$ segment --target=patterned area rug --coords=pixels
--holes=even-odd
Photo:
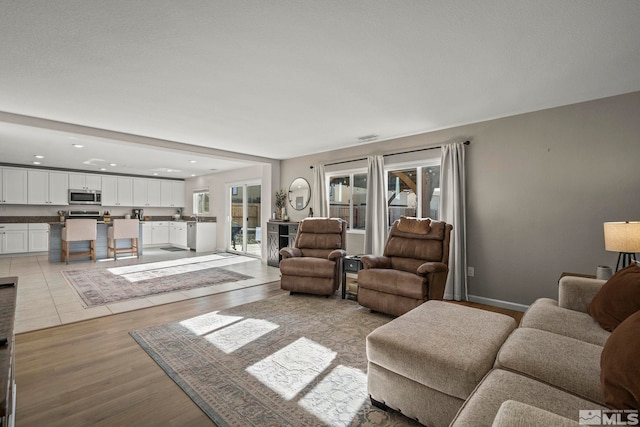
[[[388,322],[391,318],[359,306],[355,301],[295,294],[284,295],[218,312],[213,312],[182,321],[131,332],[132,337],[218,426],[313,426],[320,425],[343,426],[405,426],[418,424],[395,412],[386,412],[371,406],[367,393],[365,338],[374,329]]]
[[[235,272],[220,266],[232,263],[245,262],[252,259],[240,256],[235,257],[230,261],[230,257],[217,255],[211,255],[183,259],[103,269],[70,270],[61,272],[67,281],[76,291],[84,303],[85,308],[165,293],[199,288],[252,279],[253,277]],[[244,287],[256,285],[250,282]],[[220,291],[230,290],[226,288]]]

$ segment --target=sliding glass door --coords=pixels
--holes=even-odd
[[[230,217],[228,233],[229,239],[228,251],[261,257],[262,239],[261,216],[261,183],[242,183],[240,184],[232,184],[229,188],[230,212],[229,219]]]

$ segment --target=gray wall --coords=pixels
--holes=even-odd
[[[467,147],[468,265],[475,268],[475,277],[469,278],[469,294],[484,302],[495,300],[527,305],[541,297],[557,297],[557,279],[563,271],[594,274],[598,264],[615,266],[617,254],[604,251],[603,221],[640,220],[640,200],[638,188],[640,176],[640,92],[452,128],[440,131],[281,161],[281,182],[285,189],[297,175],[312,181],[311,165],[436,145],[455,140],[471,139],[472,143]],[[295,220],[303,218],[309,211],[297,212],[289,209],[289,216]],[[359,251],[348,247],[350,253]]]

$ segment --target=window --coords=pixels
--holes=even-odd
[[[439,219],[439,203],[440,187],[439,183],[440,175],[440,165],[434,165],[392,170],[388,170],[388,188],[389,226],[401,216],[428,217],[434,219]]]
[[[329,199],[330,211],[329,213],[331,217],[341,218],[347,222],[348,229],[365,230],[366,208],[367,174],[366,173],[350,173],[332,176],[329,177]]]
[[[202,215],[210,213],[209,204],[209,190],[198,190],[193,192],[193,213],[196,215]]]
[[[428,217],[435,220],[439,220],[440,174],[440,168],[439,159],[430,159],[418,163],[414,162],[392,165],[386,168],[387,178],[387,197],[389,220],[389,226],[402,215],[423,218]],[[365,230],[366,226],[367,190],[367,172],[361,169],[350,172],[342,172],[329,175],[329,216],[341,218],[347,222],[348,230]]]

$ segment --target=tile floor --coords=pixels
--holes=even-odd
[[[69,265],[62,263],[49,263],[47,254],[6,255],[0,257],[0,277],[19,276],[15,328],[15,333],[26,332],[123,312],[207,295],[220,291],[209,288],[202,288],[163,294],[90,308],[84,308],[80,299],[72,287],[65,280],[60,271],[72,269],[102,268],[160,261],[206,255],[189,251],[171,252],[155,248],[145,248],[144,253],[139,260],[135,258],[123,258],[116,261],[110,260],[96,261],[73,260]],[[255,259],[228,267],[234,271],[252,276],[248,281],[258,284],[279,280],[279,269],[268,266],[259,259]]]

